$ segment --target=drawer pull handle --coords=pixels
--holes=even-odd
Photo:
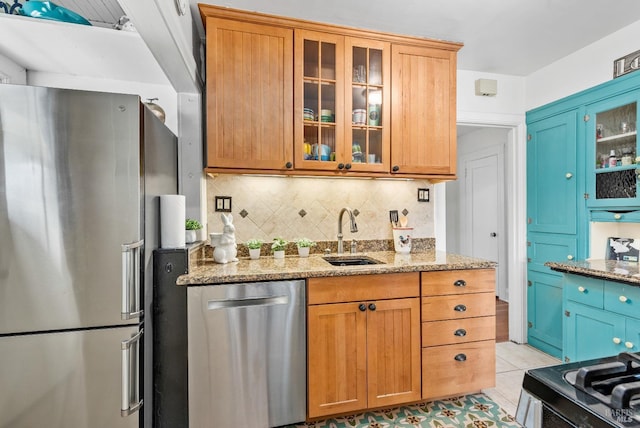
[[[359,310],[364,312],[365,310],[366,312],[366,305],[363,303],[359,305]]]
[[[616,220],[620,220],[622,218],[621,214],[614,214],[614,219]]]
[[[466,336],[467,332],[465,329],[457,329],[454,333],[455,336],[462,337]]]
[[[573,174],[571,173],[566,173],[565,176],[568,180],[569,179],[573,177]]]
[[[614,337],[613,339],[613,343],[615,344],[619,344],[621,343],[621,339],[617,337]]]
[[[567,258],[569,260],[573,260],[574,258],[574,256],[572,255],[568,255]]]
[[[466,306],[462,304],[459,304],[454,307],[454,309],[455,311],[460,312],[465,312],[467,308],[466,307]]]
[[[634,345],[633,344],[632,342],[627,342],[629,341],[625,342],[625,347],[629,349],[632,349]]]
[[[623,303],[626,303],[628,300],[629,299],[625,296],[621,295],[620,297],[619,295],[619,301]]]
[[[467,357],[464,353],[460,353],[460,354],[455,355],[454,359],[457,361],[463,362],[466,361]]]
[[[456,280],[453,285],[457,287],[462,287],[466,286],[466,281],[459,279],[460,280]]]
[[[582,286],[579,286],[578,289],[579,292],[583,293],[587,290]]]
[[[376,310],[376,305],[374,303],[370,303],[372,304],[369,304],[369,310],[374,311]]]

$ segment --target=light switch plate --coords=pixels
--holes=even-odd
[[[429,189],[422,188],[418,188],[418,192],[417,201],[420,202],[429,202]]]
[[[232,197],[228,196],[215,196],[215,212],[231,212],[232,210]]]

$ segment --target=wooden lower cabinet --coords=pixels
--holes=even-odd
[[[358,299],[352,302],[330,303],[339,296],[326,293],[327,287],[331,288],[331,278],[310,279],[308,283],[309,301],[318,301],[320,295],[326,302],[308,306],[308,419],[417,401],[421,399],[420,321],[419,275],[415,274],[369,275],[335,278],[335,282],[343,282],[348,278],[354,290],[354,296],[361,297],[359,292],[366,283],[370,299]],[[391,288],[388,284],[414,282],[414,287]],[[383,296],[388,297],[390,288],[398,291],[398,298],[374,299]],[[339,298],[349,300],[342,289]]]
[[[472,269],[464,270],[425,272],[421,273],[422,339],[422,399],[437,398],[468,393],[495,386],[495,269]]]

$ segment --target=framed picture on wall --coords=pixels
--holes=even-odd
[[[609,237],[607,240],[606,259],[609,260],[625,261],[630,262],[638,262],[639,258],[640,240],[631,238],[627,238]]]

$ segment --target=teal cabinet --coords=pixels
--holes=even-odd
[[[640,192],[638,192],[637,165],[635,161],[638,151],[638,147],[636,125],[638,121],[638,102],[640,98],[640,91],[636,90],[622,95],[587,105],[584,118],[585,122],[586,157],[591,162],[587,164],[587,206],[594,207],[627,208],[640,205]]]
[[[552,273],[538,272],[531,270],[528,277],[527,288],[527,311],[528,343],[544,352],[561,359],[563,334],[562,321],[562,292],[563,288],[562,277]]]
[[[638,352],[640,341],[640,313],[638,306],[640,302],[640,287],[616,282],[584,277],[579,275],[565,274],[563,293],[563,351],[565,363],[615,355],[621,352]]]

